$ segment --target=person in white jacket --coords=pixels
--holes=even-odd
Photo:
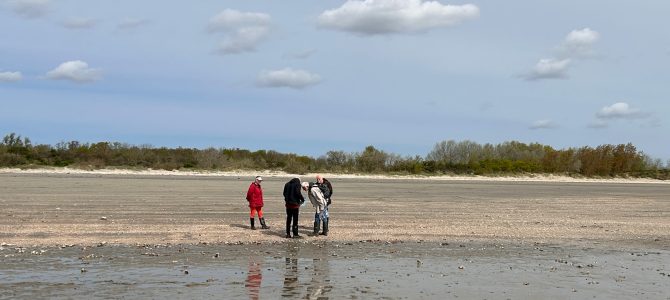
[[[323,230],[322,235],[328,235],[327,222],[327,199],[323,194],[329,194],[328,190],[327,192],[328,187],[323,184],[319,184],[318,182],[302,182],[303,190],[307,191],[310,201],[315,209],[315,215],[314,228],[313,235],[319,235],[320,224],[323,220]],[[324,188],[326,190],[324,193]]]

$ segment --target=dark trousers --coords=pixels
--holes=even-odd
[[[287,206],[286,211],[286,216],[287,214],[286,223],[286,235],[290,235],[292,229],[294,235],[298,235],[298,226],[299,208],[288,208]],[[291,226],[291,222],[293,222],[293,226]]]

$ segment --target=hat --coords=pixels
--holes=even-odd
[[[261,176],[257,176],[256,175],[255,180],[260,181],[262,181],[263,180]]]
[[[309,187],[309,183],[305,181],[306,182],[302,182],[301,184],[303,188],[307,188]]]

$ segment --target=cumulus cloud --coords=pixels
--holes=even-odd
[[[557,126],[553,121],[546,119],[542,120],[539,120],[534,122],[529,128],[534,130],[537,129],[547,129],[556,128]]]
[[[90,68],[87,63],[79,60],[71,61],[65,62],[61,64],[56,68],[48,72],[46,76],[48,79],[59,80],[68,80],[80,83],[90,82],[100,80],[102,76],[101,71],[97,69]]]
[[[568,59],[557,60],[555,59],[541,59],[535,66],[531,72],[523,76],[521,76],[527,80],[556,79],[562,79],[567,78],[567,70],[571,61]]]
[[[258,86],[271,87],[287,87],[297,89],[301,89],[318,83],[321,81],[321,77],[317,74],[311,73],[304,70],[296,70],[289,68],[285,68],[280,70],[266,70],[261,72],[258,77],[257,82]]]
[[[242,12],[231,9],[226,9],[209,20],[208,29],[211,32],[225,32],[234,31],[240,28],[262,26],[260,27],[265,27],[269,26],[271,22],[271,18],[268,14],[262,13]]]
[[[318,18],[318,25],[323,28],[338,30],[364,35],[373,35],[424,32],[435,28],[451,26],[467,20],[477,18],[480,13],[478,7],[472,4],[458,5],[444,5],[436,1],[410,0],[368,0],[362,1],[350,0],[344,3],[341,7],[323,12]]]
[[[149,23],[150,22],[146,19],[128,18],[125,19],[118,23],[117,28],[117,29],[122,30],[129,30],[141,27]]]
[[[623,102],[619,102],[611,105],[603,107],[600,111],[596,113],[596,117],[600,119],[637,119],[646,118],[651,115],[644,112],[639,109],[630,107],[627,103]]]
[[[593,45],[601,38],[599,33],[589,28],[585,28],[580,30],[574,30],[569,33],[564,40],[561,46],[559,47],[562,57],[574,58],[585,57],[589,57],[594,55]]]
[[[257,47],[268,35],[270,31],[271,17],[267,14],[262,13],[242,12],[230,9],[226,9],[210,19],[207,29],[211,33],[222,33],[226,35],[226,39],[220,44],[216,52],[223,55],[231,54],[235,54],[255,51]]]
[[[50,8],[50,0],[8,0],[7,3],[13,12],[24,18],[31,19],[39,18],[45,16],[49,12]]]
[[[254,52],[259,44],[266,38],[269,32],[269,28],[261,27],[249,27],[238,29],[236,33],[232,37],[227,39],[220,43],[216,52],[223,55],[231,54],[235,54],[247,52]]]
[[[521,76],[527,80],[558,79],[563,79],[568,78],[567,71],[568,66],[576,59],[589,57],[594,55],[593,45],[598,41],[600,37],[599,33],[589,28],[585,28],[580,30],[574,30],[569,33],[558,48],[559,49],[557,57],[541,59],[528,74]]]
[[[87,18],[70,18],[62,22],[62,26],[68,29],[90,29],[96,26],[97,22],[95,19]]]
[[[0,82],[14,82],[19,81],[23,79],[22,74],[19,72],[0,72]]]

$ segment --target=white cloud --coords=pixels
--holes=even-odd
[[[224,33],[227,37],[219,46],[216,52],[224,55],[255,51],[257,47],[268,35],[270,31],[271,18],[268,14],[260,13],[242,12],[230,9],[226,9],[210,19],[207,30],[211,33]]]
[[[0,82],[14,82],[22,80],[22,74],[19,72],[0,72]]]
[[[63,27],[70,29],[90,29],[96,26],[97,22],[95,19],[87,18],[69,18],[62,23]]]
[[[574,58],[583,57],[588,57],[594,55],[593,45],[601,38],[599,33],[589,28],[585,28],[580,30],[573,30],[568,34],[559,48],[561,52],[562,57]]]
[[[595,53],[591,47],[598,41],[600,37],[599,33],[589,28],[585,28],[580,30],[573,30],[567,35],[562,43],[558,48],[557,58],[551,58],[541,59],[530,72],[522,77],[528,80],[555,79],[563,79],[568,78],[567,69],[574,59],[589,57],[593,56]]]
[[[77,60],[78,61],[71,61],[65,62],[61,64],[56,68],[48,72],[46,76],[48,79],[59,80],[68,80],[80,83],[96,81],[101,79],[101,71],[98,69],[89,68],[88,64],[85,62]]]
[[[209,20],[208,29],[211,32],[228,32],[235,31],[240,28],[251,27],[269,27],[272,18],[267,14],[261,13],[241,12],[236,10],[226,9]]]
[[[567,69],[571,61],[568,59],[559,60],[553,59],[541,59],[535,66],[531,72],[523,76],[527,80],[554,79],[560,79],[567,78]]]
[[[318,25],[322,27],[365,35],[425,32],[434,28],[450,26],[457,24],[469,19],[477,18],[480,12],[478,7],[472,4],[458,5],[444,5],[436,1],[410,0],[372,0],[358,1],[350,0],[344,3],[341,7],[323,12],[318,18]]]
[[[137,28],[145,25],[149,23],[150,22],[146,19],[128,18],[127,18],[123,20],[117,25],[117,29],[122,30],[129,30]]]
[[[603,107],[600,111],[596,113],[596,117],[600,119],[636,119],[645,118],[649,116],[649,114],[641,111],[640,109],[630,107],[627,103],[623,102],[619,102],[611,105]]]
[[[10,8],[17,14],[22,17],[29,19],[39,18],[45,16],[49,11],[50,7],[50,0],[9,0],[7,2]]]
[[[315,85],[321,81],[321,77],[317,74],[311,73],[304,70],[296,70],[289,68],[285,68],[280,70],[265,70],[260,73],[257,81],[258,85],[266,87],[286,87],[298,89],[301,89],[311,85]]]
[[[269,28],[263,27],[244,27],[246,28],[241,28],[235,33],[233,37],[227,39],[221,42],[216,52],[223,55],[230,54],[235,54],[247,52],[254,52],[259,44],[265,39],[269,32]]]
[[[529,128],[532,129],[548,129],[555,128],[557,127],[555,123],[553,121],[546,119],[542,120],[539,120],[534,122]]]

